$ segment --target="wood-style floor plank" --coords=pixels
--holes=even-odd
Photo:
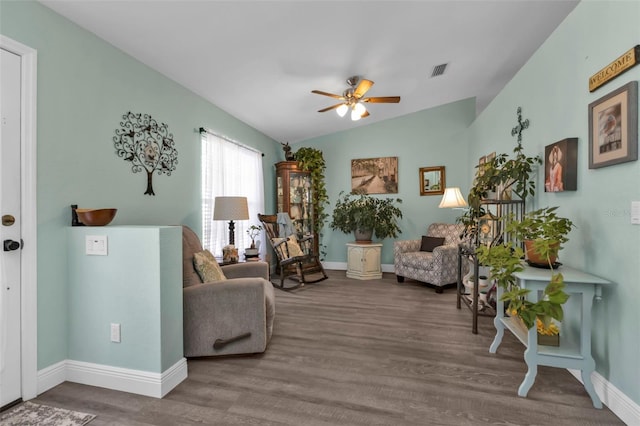
[[[220,358],[192,359],[188,361],[189,377],[162,400],[72,383],[64,383],[36,398],[36,402],[98,414],[91,426],[116,425],[355,425],[616,425],[623,424],[609,409],[595,410],[583,386],[565,370],[540,366],[536,381],[527,398],[517,397],[517,390],[527,370],[523,357],[524,347],[507,332],[497,354],[487,352],[494,335],[492,318],[480,317],[478,335],[471,334],[471,314],[466,308],[456,309],[454,288],[437,295],[432,288],[410,280],[398,285],[393,274],[385,274],[382,280],[362,281],[347,279],[344,271],[328,271],[331,279],[288,292],[276,290],[277,303],[274,336],[264,354]]]

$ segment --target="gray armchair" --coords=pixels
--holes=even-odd
[[[394,267],[398,282],[403,282],[405,277],[434,285],[436,293],[442,293],[444,285],[457,282],[457,256],[460,237],[464,229],[464,224],[459,224],[432,223],[428,228],[426,236],[437,237],[445,237],[444,244],[434,248],[432,252],[420,251],[421,240],[413,240],[395,241],[394,246]]]
[[[273,286],[268,279],[268,264],[263,262],[249,262],[223,266],[222,270],[227,280],[202,283],[193,263],[193,255],[203,250],[199,238],[190,228],[183,226],[183,304],[184,356],[191,357],[254,353],[264,352],[272,335],[275,312],[275,299]]]

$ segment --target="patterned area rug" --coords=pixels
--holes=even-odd
[[[80,426],[85,425],[94,419],[95,415],[64,409],[47,406],[30,402],[26,402],[9,410],[1,415],[0,420],[0,426],[18,425],[25,426],[31,425],[45,426]]]

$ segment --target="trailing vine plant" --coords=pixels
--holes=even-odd
[[[320,241],[322,238],[322,230],[328,217],[325,208],[329,201],[325,183],[325,172],[326,166],[322,151],[314,148],[306,147],[302,147],[296,151],[294,156],[301,170],[309,172],[311,177],[313,196],[313,211],[314,219],[313,223],[314,231],[319,237]],[[322,255],[325,252],[321,248]],[[323,247],[319,242],[319,246]]]

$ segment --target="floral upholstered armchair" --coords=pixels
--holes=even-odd
[[[428,228],[426,236],[444,239],[441,244],[428,251],[421,251],[421,245],[424,250],[423,239],[396,241],[394,245],[394,267],[398,282],[403,282],[405,277],[434,285],[436,293],[442,293],[444,285],[457,282],[457,265],[458,245],[460,241],[460,236],[464,229],[464,224],[433,223]]]

